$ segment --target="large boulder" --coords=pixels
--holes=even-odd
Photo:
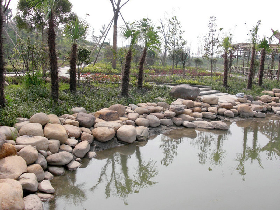
[[[83,127],[89,128],[93,126],[95,122],[95,118],[96,120],[95,116],[91,115],[93,114],[88,114],[81,112],[79,112],[76,119],[79,123],[80,126]]]
[[[19,135],[21,136],[25,135],[30,136],[44,136],[42,125],[39,123],[28,123],[24,125],[23,125],[19,131]]]
[[[48,123],[49,123],[50,120],[47,114],[43,113],[37,113],[35,114],[31,117],[29,121],[31,122],[29,123],[39,123],[43,126]]]
[[[36,192],[38,188],[38,183],[36,175],[33,173],[26,173],[22,174],[19,178],[19,182],[21,183],[22,187],[22,189],[27,190],[31,192]]]
[[[46,138],[51,139],[59,140],[61,143],[65,143],[68,138],[68,136],[66,130],[62,125],[56,124],[52,124],[48,123],[45,127],[44,130],[44,134]]]
[[[36,148],[30,145],[27,146],[21,149],[18,153],[18,155],[22,157],[26,162],[27,165],[29,165],[35,162],[38,158],[38,152]]]
[[[260,98],[261,101],[265,103],[269,103],[272,102],[272,97],[269,95],[262,95]]]
[[[120,127],[117,131],[117,138],[122,141],[129,143],[135,142],[137,133],[135,127],[131,125],[124,125]]]
[[[190,86],[191,85],[183,84],[182,85],[178,85],[172,88],[170,92],[170,95],[175,98],[179,98],[192,100],[196,100],[196,99],[200,92],[199,88]]]
[[[43,210],[44,208],[43,209],[43,204],[41,200],[38,195],[35,194],[31,194],[23,198],[25,206],[25,210]]]
[[[90,149],[90,145],[88,141],[83,141],[81,142],[75,146],[74,150],[73,148],[73,153],[76,157],[83,158],[87,153]]]
[[[135,121],[139,116],[139,114],[137,113],[128,113],[127,119],[128,118],[130,120]]]
[[[18,156],[10,156],[0,160],[0,179],[8,179],[8,178],[12,179],[16,179],[23,173],[27,171],[27,166],[26,162],[22,157]]]
[[[221,130],[228,130],[229,128],[229,127],[225,122],[219,121],[212,121],[211,123],[214,127],[214,129]]]
[[[120,104],[116,104],[111,106],[110,105],[109,110],[117,111],[117,112],[120,118],[121,117],[125,114],[126,109],[125,106],[124,106]]]
[[[92,130],[92,133],[95,139],[101,142],[105,142],[111,140],[115,135],[115,130],[113,128],[103,127],[97,127]]]
[[[0,179],[0,209],[7,210],[24,210],[25,208],[24,202],[23,199],[23,191],[20,182],[12,179]]]
[[[203,121],[195,121],[193,122],[195,126],[195,127],[199,128],[208,129],[214,129],[214,124],[213,126],[211,122]]]
[[[4,135],[6,140],[11,140],[15,139],[18,135],[18,132],[16,128],[7,126],[0,126],[0,134],[1,132],[3,136]]]
[[[48,149],[48,145],[49,143],[47,138],[42,136],[25,136],[27,135],[23,136],[17,137],[16,141],[17,145],[28,145],[35,146],[37,150],[46,150]]]
[[[61,124],[61,123],[57,115],[53,114],[49,114],[48,116],[49,118],[49,122],[52,124]]]
[[[149,120],[145,118],[138,118],[135,120],[135,124],[139,126],[149,127]]]
[[[79,138],[81,134],[81,129],[79,127],[71,125],[63,125],[64,129],[65,128],[69,138],[73,137],[75,138]]]
[[[8,143],[4,143],[1,147],[0,145],[0,159],[2,159],[9,156],[17,155],[17,151],[14,145]]]
[[[57,153],[51,155],[46,158],[46,159],[48,163],[48,164],[58,166],[62,166],[67,164],[71,161],[73,160],[73,155],[71,153],[64,151]]]

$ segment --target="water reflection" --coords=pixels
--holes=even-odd
[[[248,177],[251,178],[252,170],[265,170],[266,161],[272,161],[279,158],[280,154],[280,118],[268,118],[260,120],[245,120],[234,123],[230,126],[230,130],[226,131],[187,129],[174,130],[169,133],[164,135],[160,135],[154,139],[147,142],[140,142],[99,152],[97,152],[97,158],[92,160],[84,159],[82,167],[84,171],[68,172],[64,177],[56,177],[52,183],[56,189],[56,195],[55,199],[47,204],[47,209],[61,209],[61,205],[68,209],[74,206],[78,206],[85,209],[90,209],[83,205],[89,205],[91,199],[98,197],[93,203],[103,199],[113,202],[112,198],[118,198],[125,205],[129,205],[137,199],[133,200],[135,195],[144,197],[142,191],[149,192],[143,189],[151,190],[156,189],[174,178],[174,173],[180,181],[179,174],[186,169],[188,175],[193,173],[193,177],[203,176],[203,173],[214,173],[218,182],[219,178],[218,173],[221,173],[223,178],[227,174],[231,176],[237,177],[239,181],[244,182]],[[70,201],[71,205],[65,204]],[[180,168],[175,168],[178,164]],[[114,209],[123,209],[121,207]]]

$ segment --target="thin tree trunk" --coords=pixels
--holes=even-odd
[[[252,53],[250,65],[250,70],[249,74],[248,79],[247,89],[252,89],[252,85],[254,72],[254,68],[255,54],[255,45],[253,45],[252,49]]]
[[[5,106],[5,102],[4,87],[4,66],[3,49],[3,15],[2,0],[0,0],[0,108]]]
[[[228,53],[225,49],[224,56],[224,75],[223,86],[226,87],[227,87],[228,72]]]
[[[113,37],[113,51],[112,68],[115,69],[116,69],[117,57],[117,25],[118,19],[120,8],[120,4],[121,0],[118,0],[117,4],[116,5],[116,9],[112,0],[111,1],[113,7],[114,15],[114,20]]]
[[[123,74],[122,81],[122,86],[121,95],[124,96],[128,96],[129,82],[129,77],[131,65],[132,55],[132,49],[130,48],[126,56],[126,60]]]
[[[56,38],[55,30],[54,19],[53,15],[53,11],[51,11],[49,19],[49,27],[48,36],[49,54],[50,63],[51,77],[51,94],[52,98],[56,103],[58,100],[58,93],[59,89],[58,80],[58,74],[57,59],[55,41],[55,36]]]
[[[259,86],[262,86],[263,80],[264,69],[265,57],[266,53],[264,47],[261,51],[261,58],[260,62],[259,77],[259,83],[258,81]]]
[[[71,54],[70,67],[70,91],[72,92],[76,92],[76,68],[77,52],[77,44],[75,43],[73,43],[72,48]]]
[[[138,82],[138,89],[142,89],[143,85],[143,79],[144,65],[147,53],[147,47],[145,47],[143,51],[143,53],[140,60],[139,67]]]
[[[278,66],[277,77],[277,81],[279,81],[280,67],[280,53],[279,55],[279,61]]]

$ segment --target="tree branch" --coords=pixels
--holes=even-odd
[[[5,13],[6,12],[11,1],[12,0],[9,0],[7,4],[6,0],[5,3],[3,13]]]
[[[120,9],[126,4],[130,1],[128,0],[123,4],[122,5],[121,7],[120,5]]]
[[[113,12],[115,13],[115,9],[116,11],[115,6],[113,0],[110,0],[111,3],[113,8]]]

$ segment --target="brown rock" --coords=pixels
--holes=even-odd
[[[31,117],[29,121],[31,122],[29,123],[39,123],[43,126],[48,123],[49,123],[50,119],[49,119],[48,115],[47,115],[44,113],[37,113],[35,114]]]
[[[63,125],[63,126],[65,129],[67,133],[69,138],[73,137],[75,138],[79,138],[81,135],[81,129],[79,127],[71,125]]]
[[[32,136],[44,136],[42,125],[39,123],[30,123],[23,125],[19,131],[19,135],[21,136],[25,135]]]
[[[62,143],[65,143],[68,138],[68,136],[66,130],[62,125],[56,124],[52,124],[48,123],[45,127],[44,130],[44,134],[46,138],[50,139],[54,139],[58,140]]]
[[[119,120],[119,116],[117,111],[110,110],[106,108],[102,109],[96,112],[94,116],[97,118],[104,119],[102,120],[108,121],[112,121]]]
[[[14,145],[8,143],[4,143],[0,149],[0,159],[2,159],[6,157],[11,156],[17,155],[17,151]]]
[[[116,104],[111,106],[110,105],[109,110],[117,111],[116,112],[118,113],[119,117],[125,116],[124,115],[126,110],[125,106],[124,106],[120,104]]]
[[[113,128],[103,127],[97,127],[99,128],[94,128],[92,131],[92,133],[95,139],[99,141],[104,142],[111,140],[115,135],[115,130]]]
[[[22,157],[18,156],[8,156],[8,157],[1,159],[0,160],[0,180],[3,179],[16,179],[23,173],[27,171],[27,166],[26,162]]]
[[[34,173],[36,175],[37,179],[38,182],[42,181],[42,179],[43,181],[45,176],[43,168],[42,169],[41,165],[37,164],[33,164],[27,167],[27,173]]]

